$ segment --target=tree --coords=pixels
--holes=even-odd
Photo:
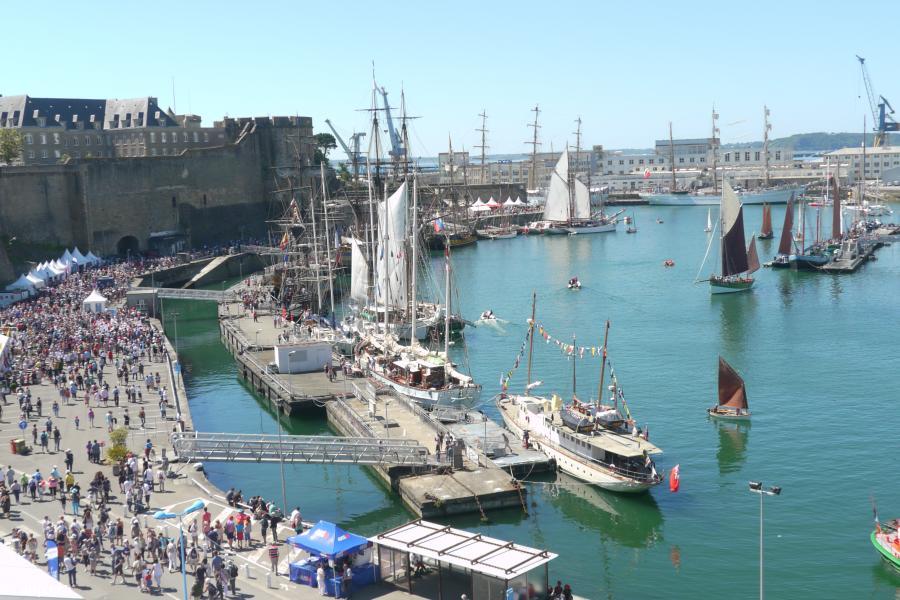
[[[338,169],[337,175],[341,182],[346,185],[351,182],[352,176],[346,164],[347,163],[341,163]]]
[[[21,156],[23,144],[23,138],[20,132],[14,129],[0,129],[0,161],[4,161],[6,165],[10,165],[13,161]]]
[[[328,133],[319,133],[314,135],[315,141],[314,165],[320,165],[323,161],[327,167],[329,163],[328,158],[328,151],[337,147],[337,142],[333,135]]]

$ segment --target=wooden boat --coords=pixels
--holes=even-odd
[[[718,386],[718,405],[707,409],[709,416],[720,419],[735,420],[748,420],[751,415],[749,410],[747,396],[744,381],[732,367],[720,356],[719,361]]]
[[[757,237],[760,239],[772,239],[774,235],[772,227],[771,214],[771,206],[766,202],[763,206],[763,219],[761,231]]]
[[[626,230],[626,233],[630,234],[637,233],[636,220],[636,219],[633,214],[631,218],[630,216],[629,226]],[[628,217],[625,218],[628,219]]]
[[[900,571],[900,519],[896,519],[889,523],[879,523],[876,517],[876,526],[870,535],[870,541],[885,561],[898,571]]]
[[[514,226],[489,226],[475,231],[479,238],[494,240],[501,239],[510,239],[518,236],[518,227]]]
[[[750,275],[760,268],[755,243],[755,237],[751,239],[749,248],[745,249],[745,243],[743,219],[743,207],[738,197],[727,182],[723,182],[723,189],[720,213],[720,240],[721,274],[709,276],[709,281],[711,294],[719,294],[746,291],[752,288],[754,280]]]

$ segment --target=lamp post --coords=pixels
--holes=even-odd
[[[179,536],[181,548],[181,569],[183,584],[183,599],[188,600],[189,596],[186,574],[186,542],[183,531],[183,518],[188,515],[198,511],[204,508],[207,504],[202,500],[198,500],[179,513],[174,513],[162,511],[157,512],[152,516],[157,520],[163,520],[178,519],[179,525]]]
[[[777,496],[781,494],[782,488],[778,486],[773,486],[767,489],[764,488],[762,482],[756,481],[749,481],[749,491],[756,493],[760,496],[760,527],[759,550],[759,594],[760,600],[764,600],[764,579],[763,560],[764,556],[763,533],[763,501],[765,496]]]

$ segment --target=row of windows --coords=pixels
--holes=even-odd
[[[91,146],[95,138],[97,145],[103,145],[103,137],[99,135],[69,136],[63,137],[58,133],[52,133],[52,143],[56,145],[77,146],[82,145]],[[107,145],[113,144],[117,145],[144,142],[144,133],[131,135],[107,137]],[[166,132],[161,132],[161,142],[166,143],[170,138],[172,143],[179,143],[177,132],[172,132],[170,137]],[[38,135],[38,144],[47,145],[51,138],[46,134],[42,133]],[[24,135],[25,145],[31,145],[35,143],[35,138],[33,134],[28,133]],[[189,132],[183,131],[182,136],[183,143],[189,143],[191,139]],[[194,143],[199,143],[200,139],[199,132],[193,131],[192,139]],[[150,143],[156,143],[156,132],[150,132]],[[209,132],[203,132],[203,142],[209,142]]]
[[[654,158],[647,159],[647,164],[654,165],[656,160],[660,165],[665,164],[665,159],[663,158],[654,159]],[[619,165],[624,165],[624,158],[617,161]],[[632,165],[635,164],[634,159],[629,159],[628,164]],[[642,165],[644,164],[644,159],[639,159],[637,164]],[[613,165],[613,160],[608,160],[607,165],[609,166]]]
[[[733,158],[734,162],[741,162],[741,152],[733,152]],[[751,152],[746,150],[743,154],[744,158],[744,162],[750,161]],[[761,151],[754,151],[754,160],[758,162],[761,160]],[[731,162],[732,157],[732,153],[724,153],[724,162]],[[775,151],[774,156],[776,160],[781,160],[782,156],[781,151]]]

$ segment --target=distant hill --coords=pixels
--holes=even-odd
[[[774,139],[769,142],[772,148],[789,148],[796,152],[825,152],[847,147],[857,147],[861,145],[862,138],[860,133],[849,133],[843,132],[839,133],[818,132],[814,133],[797,134],[787,137]],[[723,144],[721,148],[739,148],[758,147],[762,145],[761,141],[733,144]],[[889,134],[888,143],[895,145],[900,144],[900,134]],[[871,146],[873,142],[874,134],[867,134],[866,145]]]

